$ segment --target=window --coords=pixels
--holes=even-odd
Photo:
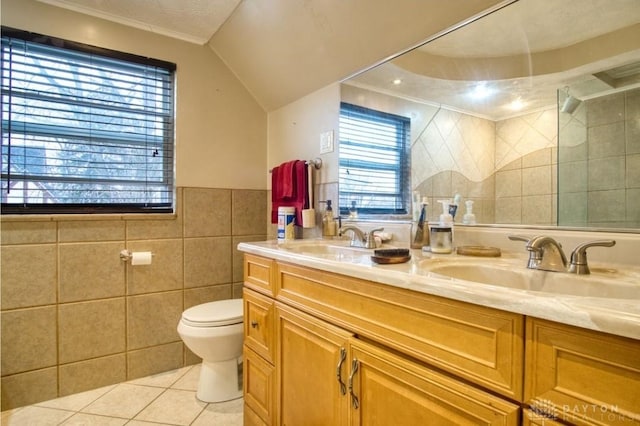
[[[173,212],[174,136],[174,64],[117,52],[3,27],[1,49],[2,108],[1,187],[2,213],[87,213],[110,212]]]
[[[339,135],[340,133],[339,164],[339,202],[341,214],[346,214],[354,201],[359,214],[407,214],[410,200],[410,169],[409,164],[410,122],[408,118],[369,109],[341,102]]]

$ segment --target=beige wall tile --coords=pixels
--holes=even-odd
[[[184,205],[183,209],[184,213],[184,237],[197,237],[231,235],[231,190],[221,189],[184,188]]]
[[[524,168],[542,166],[552,164],[552,158],[553,148],[545,148],[533,152],[522,157],[522,167]]]
[[[59,249],[60,274],[59,279],[60,292],[59,297],[59,302],[67,302],[123,296],[125,291],[125,264],[119,257],[119,253],[124,247],[124,242],[100,242],[98,243],[78,243],[60,244]]]
[[[262,190],[232,190],[232,235],[245,235],[266,234],[266,225],[264,221],[266,204],[266,191]]]
[[[139,349],[156,345],[180,341],[181,340],[177,332],[177,326],[183,311],[183,298],[182,291],[169,292],[136,296],[132,296],[127,299],[127,346],[130,350]]]
[[[237,249],[238,244],[242,242],[263,241],[267,239],[267,234],[262,234],[260,235],[238,236],[234,236],[232,239],[232,250],[233,268],[232,281],[234,282],[243,281],[243,269],[244,253]],[[321,227],[321,221],[320,224]]]
[[[232,298],[232,291],[231,284],[221,284],[212,286],[189,289],[185,289],[184,294],[184,309],[204,303],[220,300],[224,300]]]
[[[115,355],[83,361],[75,363],[61,365],[59,368],[59,396],[64,396],[80,392],[122,382],[126,380],[126,361],[124,353]]]
[[[553,196],[549,194],[544,195],[522,196],[522,223],[530,224],[551,225],[552,224],[552,200]]]
[[[558,203],[558,225],[567,226],[586,226],[587,222],[587,207],[588,199],[586,190],[581,192],[567,193],[562,193]]]
[[[59,339],[59,363],[68,363],[117,353],[125,351],[125,305],[124,298],[64,304],[59,305],[59,323],[58,327]]]
[[[242,282],[237,282],[233,284],[233,293],[232,298],[242,298],[243,287],[244,283]]]
[[[626,219],[626,209],[625,205],[626,201],[626,191],[624,189],[620,190],[589,191],[588,195],[588,220],[589,224],[619,222],[624,222]]]
[[[57,391],[58,381],[57,368],[53,367],[14,375],[5,377],[2,377],[1,398],[1,410],[3,411],[32,404],[38,402],[55,398],[57,397]]]
[[[521,223],[522,197],[508,197],[504,198],[497,198],[495,202],[495,215],[496,223],[508,224],[509,223],[517,224]]]
[[[514,197],[522,195],[522,171],[518,169],[516,170],[500,171],[496,173],[495,182],[496,186],[495,193],[497,199],[504,197]]]
[[[625,188],[625,156],[611,157],[589,160],[588,165],[588,185],[589,191],[615,190]]]
[[[551,180],[552,178],[551,167],[549,164],[544,166],[532,167],[522,169],[522,196],[535,195],[544,195],[552,193],[552,184]],[[532,223],[527,221],[523,217],[524,223]]]
[[[633,155],[626,155],[626,188],[640,188],[640,154]]]
[[[140,240],[174,238],[181,238],[183,231],[183,215],[182,211],[183,201],[183,188],[176,188],[176,203],[174,215],[167,215],[162,218],[156,219],[151,219],[148,217],[137,218],[133,217],[126,220],[126,231],[128,240]]]
[[[230,283],[232,280],[232,258],[231,237],[219,237],[215,238],[190,238],[184,240],[184,288],[204,286],[222,283]]]
[[[102,220],[98,221],[90,220],[60,221],[58,224],[59,242],[83,242],[106,241],[117,241],[124,240],[125,236],[125,222],[119,218],[114,220]]]
[[[589,159],[594,159],[612,156],[617,156],[624,155],[626,147],[625,136],[625,123],[622,121],[615,123],[607,124],[591,127],[591,122],[588,131],[588,153]]]
[[[56,222],[48,221],[26,221],[22,222],[6,221],[0,222],[1,230],[1,237],[2,245],[21,244],[32,244],[55,243],[57,238],[56,233],[57,226]]]
[[[179,342],[172,343],[129,352],[127,355],[128,371],[128,380],[147,376],[179,368],[183,366],[183,344]]]
[[[1,347],[1,372],[3,376],[56,365],[57,357],[56,324],[56,306],[41,307],[2,312],[0,319],[2,332]]]
[[[144,251],[150,251],[153,253],[151,265],[132,265],[128,261],[126,265],[127,289],[127,294],[131,295],[136,294],[181,289],[183,285],[183,246],[182,239],[174,239],[170,240],[153,240],[129,242],[127,245],[128,250],[133,252]]]
[[[10,309],[56,303],[57,281],[57,252],[55,244],[43,245],[3,246],[0,253],[1,261],[1,299],[2,309]]]

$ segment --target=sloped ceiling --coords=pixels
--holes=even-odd
[[[468,19],[491,7],[512,0],[447,0],[446,4],[441,0],[151,0],[38,0],[50,4],[200,44],[207,43],[237,76],[266,111],[274,110],[332,83],[344,79],[415,45],[430,36]]]

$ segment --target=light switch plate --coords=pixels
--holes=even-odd
[[[334,134],[333,130],[329,130],[331,131],[324,132],[320,134],[320,152],[321,154],[325,153],[329,153],[334,151]]]

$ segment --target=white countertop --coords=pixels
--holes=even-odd
[[[238,245],[239,250],[245,252],[312,268],[359,278],[410,290],[521,314],[640,340],[640,300],[576,296],[510,288],[445,277],[425,270],[419,265],[446,259],[464,261],[469,257],[452,254],[439,255],[428,253],[423,253],[419,250],[411,250],[412,258],[406,263],[387,265],[377,265],[370,259],[370,253],[356,251],[345,255],[338,256],[298,253],[287,249],[275,240],[259,242],[245,242]],[[526,264],[526,253],[509,253],[503,251],[503,256],[499,258],[474,258],[475,263],[479,261],[510,263],[524,268]],[[606,266],[594,263],[591,269],[604,268]],[[302,241],[313,242],[313,240],[297,240],[294,244]],[[639,276],[635,270],[633,276]],[[633,283],[640,286],[640,281]]]

